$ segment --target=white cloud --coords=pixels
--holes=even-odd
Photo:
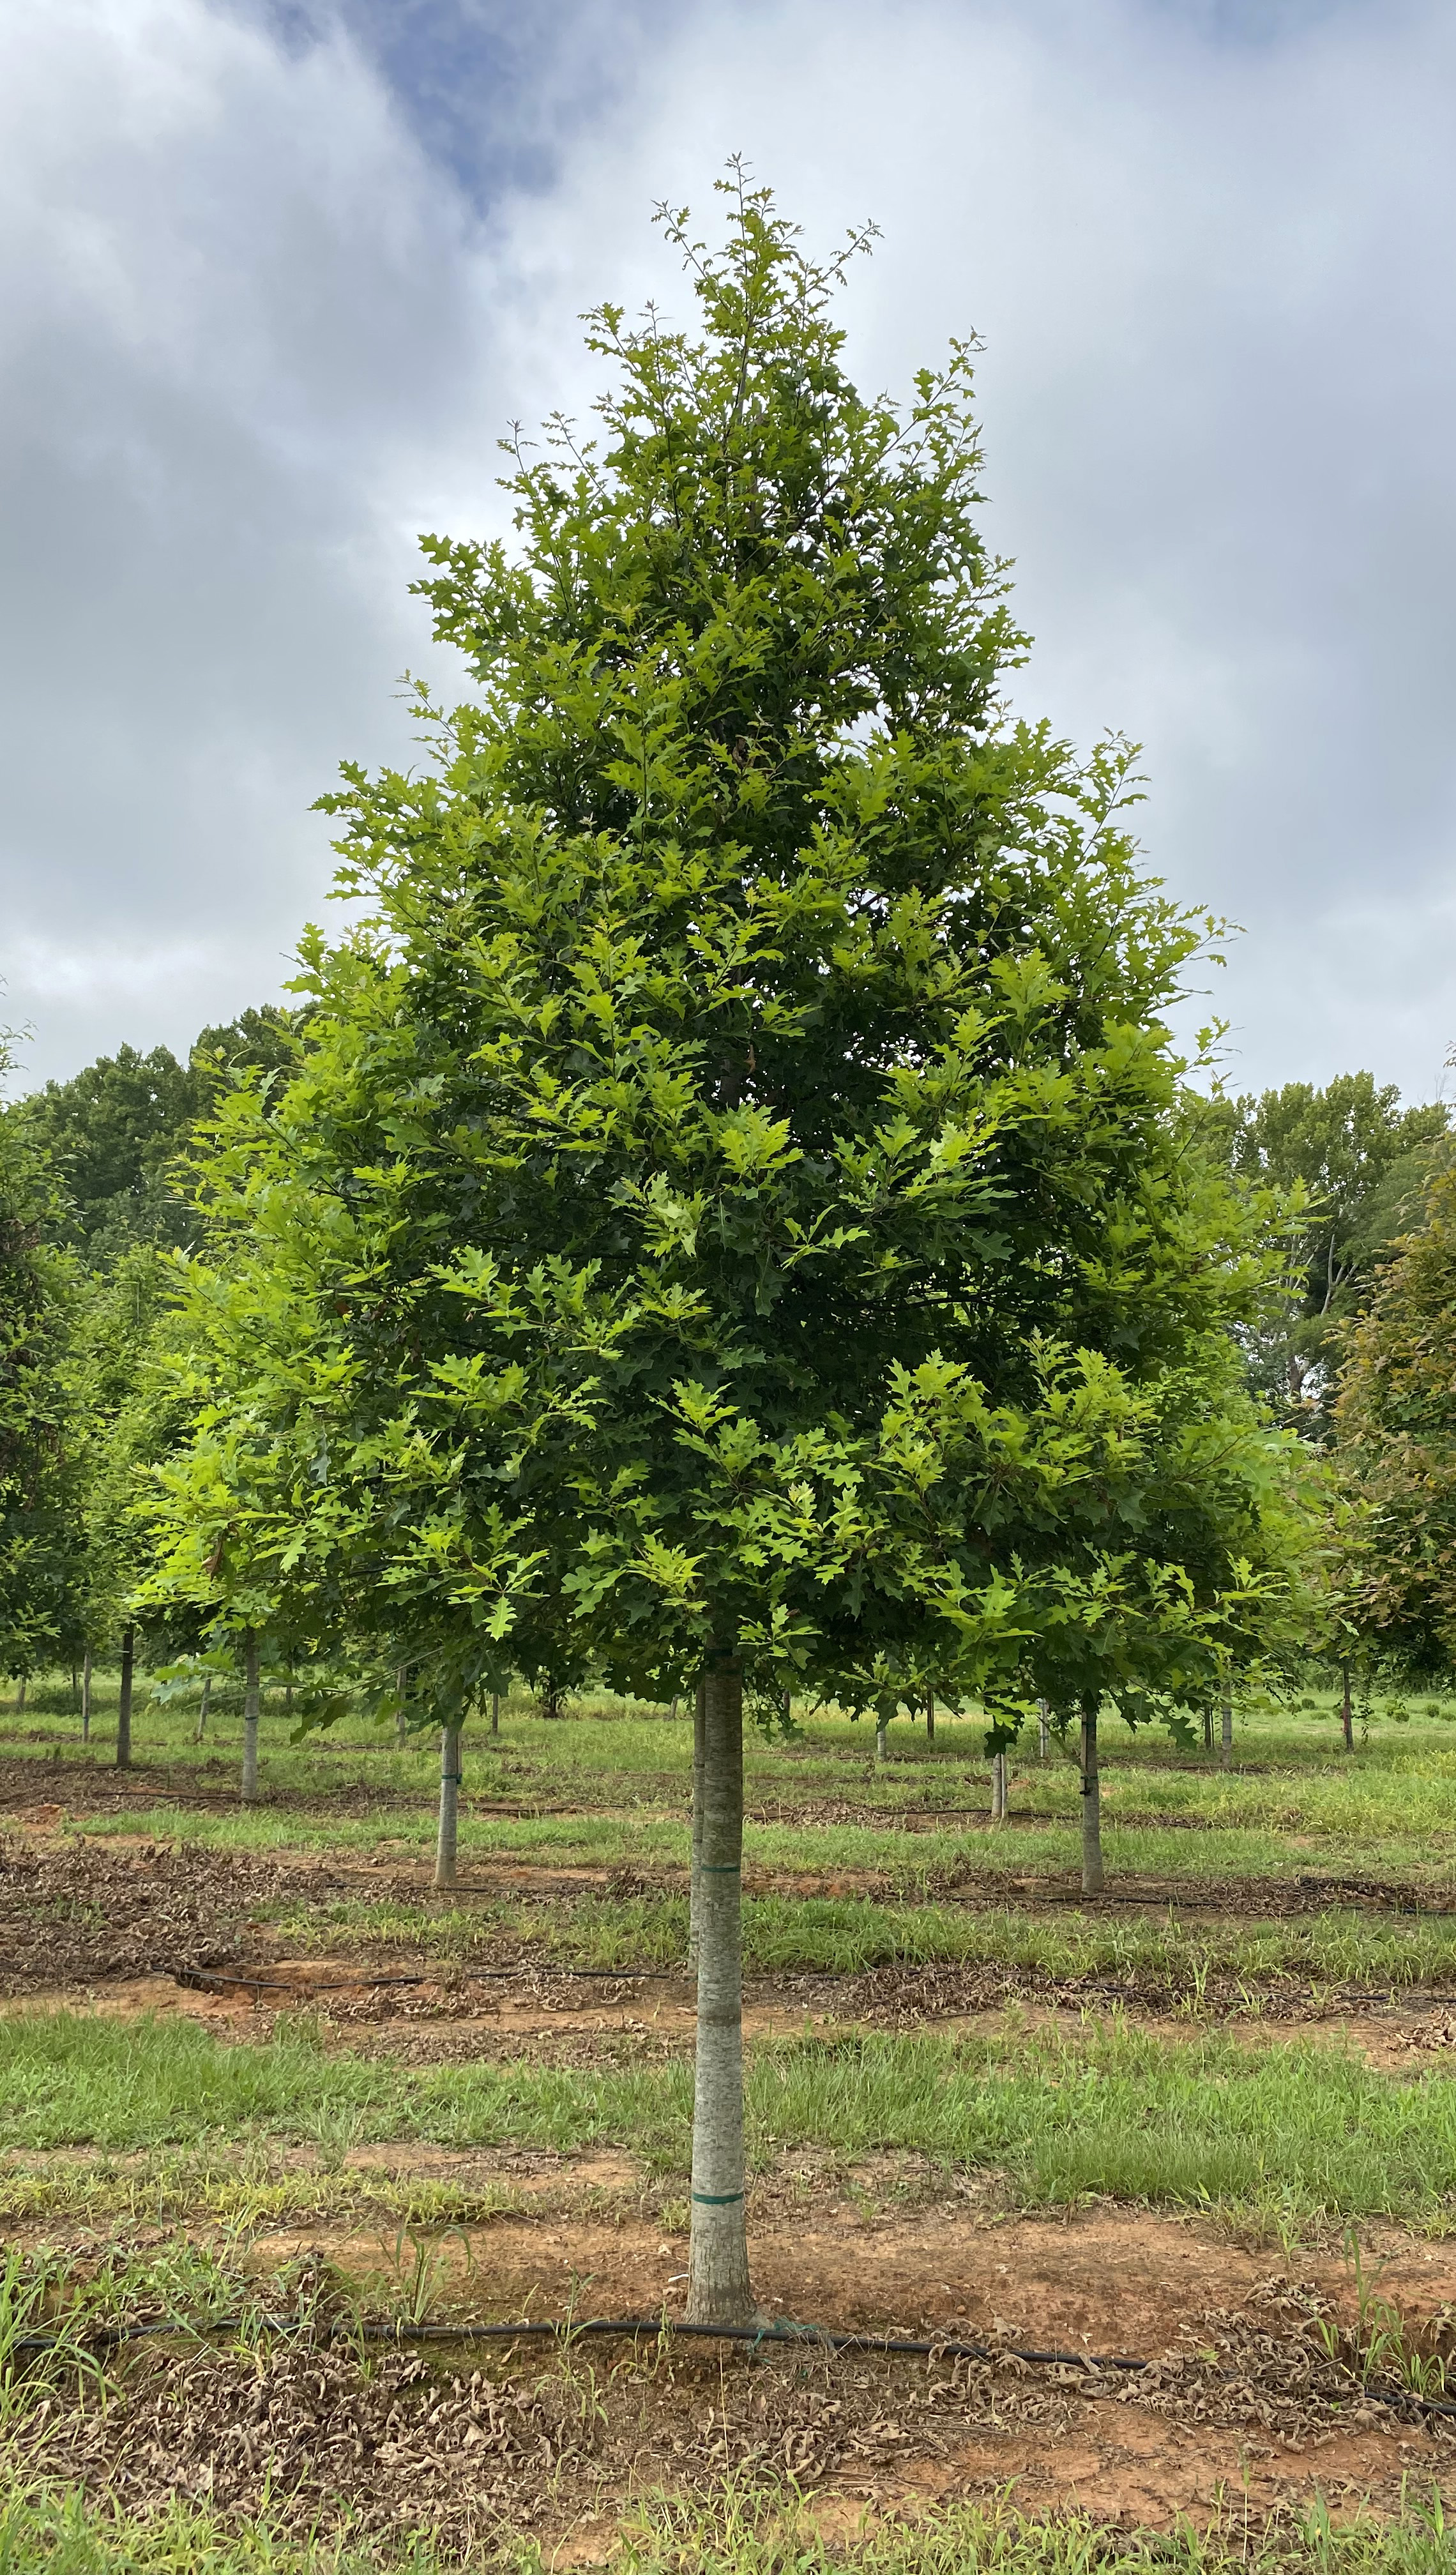
[[[1,852],[9,1016],[37,1022],[33,1073],[66,1070],[121,1038],[173,1041],[278,987],[287,950],[327,884],[326,832],[305,810],[343,755],[400,756],[408,743],[394,675],[431,661],[423,616],[405,596],[417,528],[494,517],[497,426],[589,399],[576,314],[603,294],[690,300],[646,221],[654,197],[690,198],[712,224],[712,177],[741,147],[821,241],[872,213],[886,238],[851,290],[852,360],[865,378],[899,384],[953,332],[982,331],[989,533],[1018,560],[1018,604],[1038,639],[1021,698],[1084,739],[1109,724],[1145,739],[1154,790],[1142,822],[1150,860],[1178,891],[1248,925],[1219,999],[1236,1024],[1242,1081],[1324,1076],[1360,1062],[1429,1094],[1456,1026],[1448,924],[1456,773],[1448,711],[1456,577],[1455,355],[1446,308],[1456,169],[1449,151],[1456,22],[1438,0],[1326,8],[1255,44],[1217,36],[1202,14],[1133,0],[719,0],[666,20],[624,95],[582,126],[552,188],[501,196],[486,230],[367,54],[368,23],[286,50],[255,21],[187,0],[12,0],[0,167],[1,469],[11,508],[2,689],[14,729]],[[69,998],[44,958],[77,961]]]
[[[739,145],[823,239],[867,212],[886,235],[871,269],[855,274],[851,355],[863,377],[898,385],[952,333],[981,332],[989,531],[1017,561],[1017,605],[1038,640],[1020,700],[1084,740],[1112,726],[1145,742],[1153,792],[1140,822],[1150,861],[1180,893],[1246,925],[1214,1000],[1233,1020],[1240,1083],[1327,1076],[1359,1060],[1429,1095],[1456,1027],[1456,980],[1442,926],[1456,845],[1456,747],[1447,713],[1456,633],[1456,364],[1447,279],[1456,219],[1456,19],[1442,6],[1333,9],[1262,46],[1212,41],[1184,18],[1121,0],[820,8],[796,1],[708,20],[664,65],[639,129],[584,156],[552,214],[555,252],[578,285],[637,255],[635,172],[703,203],[705,170]]]

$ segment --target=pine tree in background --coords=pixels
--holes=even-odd
[[[1186,1141],[1166,1014],[1205,929],[1140,878],[1122,819],[1130,757],[1113,746],[1087,761],[1006,712],[1000,689],[1024,650],[979,534],[968,350],[920,377],[906,409],[863,401],[844,377],[831,305],[844,263],[813,264],[767,197],[733,182],[727,249],[710,254],[673,223],[701,304],[700,340],[603,308],[591,344],[615,371],[598,448],[557,424],[544,458],[516,458],[517,546],[428,541],[437,631],[467,654],[480,693],[448,720],[421,700],[438,763],[419,777],[345,772],[341,888],[372,900],[373,926],[305,949],[312,1012],[301,1069],[284,1093],[241,1090],[222,1103],[206,1185],[217,1236],[190,1306],[213,1394],[199,1439],[161,1483],[170,1532],[162,1589],[227,1617],[242,1598],[411,1674],[448,1726],[506,1664],[547,1673],[576,1658],[653,1697],[703,1685],[697,1828],[699,2013],[690,2311],[704,2321],[750,2315],[741,2123],[739,1929],[743,1697],[819,1688],[866,1709],[980,1690],[1005,1709],[1028,1690],[1094,1721],[1099,1698],[1205,1697],[1287,1597],[1305,1527],[1291,1452],[1242,1394],[1231,1336],[1263,1292],[1259,1219]]]

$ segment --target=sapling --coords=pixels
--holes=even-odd
[[[215,1380],[203,1430],[162,1474],[175,1534],[157,1583],[210,1597],[247,1578],[368,1641],[398,1635],[444,1705],[470,1705],[503,1662],[547,1682],[545,1713],[585,1676],[657,1703],[688,1673],[704,1680],[695,1761],[699,2018],[689,2311],[702,2321],[749,2319],[739,2032],[742,1700],[782,1680],[874,1715],[877,1760],[896,1704],[1043,1690],[1058,1710],[1204,1670],[1261,1561],[1260,1512],[1280,1481],[1270,1433],[1242,1392],[1232,1331],[1262,1288],[1256,1220],[1188,1140],[1168,1018],[1207,928],[1142,881],[1119,808],[1137,791],[1123,746],[1085,761],[1005,709],[1022,644],[981,534],[968,346],[917,379],[903,408],[857,394],[832,309],[844,262],[814,263],[768,197],[733,176],[728,246],[709,252],[671,219],[704,319],[699,337],[601,309],[591,339],[616,370],[597,449],[563,425],[514,460],[515,542],[426,541],[437,635],[465,652],[477,694],[453,714],[421,704],[439,759],[408,776],[344,775],[340,888],[369,899],[370,937],[303,942],[308,1042],[294,1082],[267,1102],[229,1097],[206,1174],[211,1258],[189,1276],[189,1319]]]
[[[124,1769],[131,1767],[134,1645],[135,1628],[128,1622],[122,1629],[117,1739],[115,1760],[117,1768]]]
[[[244,1639],[244,1714],[241,1798],[245,1805],[256,1804],[259,1793],[259,1734],[261,1695],[259,1641],[257,1631],[249,1628]]]

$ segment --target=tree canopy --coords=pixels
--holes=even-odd
[[[1346,1487],[1359,1498],[1347,1577],[1352,1617],[1373,1652],[1418,1677],[1445,1676],[1456,1666],[1456,1170],[1446,1166],[1431,1181],[1419,1225],[1405,1237],[1377,1285],[1367,1313],[1352,1326],[1336,1411],[1341,1468]]]
[[[75,1637],[76,1497],[67,1443],[63,1368],[74,1283],[69,1265],[53,1243],[57,1214],[53,1180],[45,1158],[18,1129],[0,1118],[0,1667],[25,1672],[69,1646]],[[0,1072],[10,1063],[7,1041],[0,1034]]]
[[[695,273],[703,338],[598,314],[591,346],[615,368],[600,447],[556,423],[544,455],[515,454],[516,545],[427,540],[437,631],[467,653],[479,693],[450,717],[420,699],[438,757],[420,776],[345,774],[342,887],[372,900],[373,923],[337,946],[307,941],[308,1047],[288,1090],[226,1101],[208,1174],[222,1257],[197,1270],[193,1316],[216,1373],[211,1425],[171,1480],[171,1584],[225,1606],[229,1580],[413,1653],[445,1697],[467,1698],[497,1661],[531,1670],[574,1648],[626,1683],[665,1690],[729,1642],[753,1674],[866,1701],[968,1677],[990,1691],[1207,1693],[1275,1562],[1264,1504],[1288,1469],[1220,1354],[1258,1292],[1256,1224],[1173,1118],[1182,1071],[1164,1020],[1204,929],[1141,877],[1124,819],[1132,756],[1112,745],[1087,760],[1005,710],[1001,687],[1025,648],[976,525],[978,459],[964,346],[899,409],[848,384],[830,306],[843,264],[813,265],[765,197],[741,196],[723,255],[673,229]]]
[[[4,1110],[4,1120],[46,1158],[55,1178],[63,1232],[90,1262],[109,1263],[138,1243],[178,1247],[198,1238],[198,1219],[178,1168],[195,1128],[236,1066],[278,1071],[290,1060],[297,1014],[270,1005],[201,1032],[185,1066],[162,1044],[143,1054],[126,1043],[64,1082],[52,1081]]]
[[[1345,1326],[1371,1295],[1382,1263],[1411,1222],[1450,1118],[1443,1104],[1402,1107],[1397,1089],[1363,1072],[1337,1078],[1322,1090],[1304,1082],[1220,1102],[1198,1112],[1222,1141],[1232,1174],[1244,1185],[1300,1195],[1282,1288],[1248,1341],[1251,1381],[1284,1418],[1318,1439],[1332,1431],[1335,1387]]]

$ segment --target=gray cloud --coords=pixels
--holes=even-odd
[[[711,222],[711,178],[741,147],[821,239],[871,212],[886,238],[851,294],[851,357],[864,377],[899,384],[952,333],[982,332],[989,533],[1018,560],[1018,605],[1039,639],[1020,699],[1083,739],[1111,724],[1145,740],[1153,790],[1141,822],[1150,862],[1178,891],[1247,925],[1214,1003],[1234,1020],[1239,1081],[1322,1077],[1360,1061],[1428,1096],[1456,1027],[1450,944],[1456,763],[1448,715],[1456,567],[1450,290],[1456,25],[1441,5],[1138,5],[1138,0],[863,0],[827,13],[810,0],[518,14],[470,0],[261,16],[186,0],[21,0],[10,93],[0,285],[9,353],[0,440],[7,508],[4,700],[14,727],[2,852],[8,1016],[37,1023],[32,1074],[66,1070],[121,1037],[170,1040],[277,987],[296,931],[327,885],[326,834],[305,809],[343,755],[403,757],[408,729],[391,689],[401,666],[435,667],[408,583],[415,530],[492,518],[497,424],[589,398],[575,314],[603,292],[689,303],[645,221],[654,196],[691,197]]]

